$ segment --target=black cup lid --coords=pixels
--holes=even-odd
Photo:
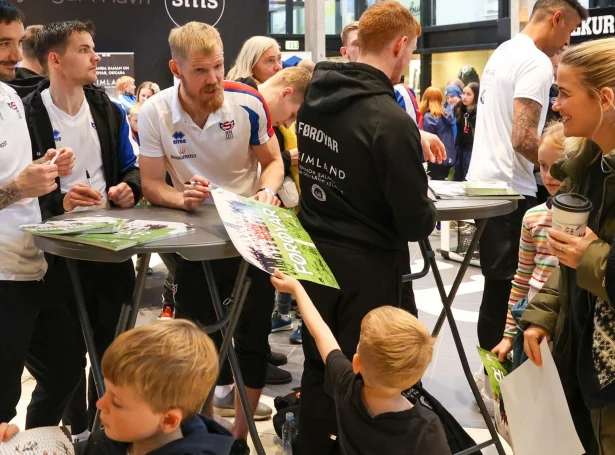
[[[564,211],[577,213],[582,212],[586,212],[591,211],[593,206],[590,200],[584,196],[579,194],[573,193],[567,193],[558,195],[553,198],[553,205],[559,209]]]

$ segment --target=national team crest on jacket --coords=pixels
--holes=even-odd
[[[235,120],[230,120],[232,121],[221,122],[219,123],[220,127],[224,132],[225,130],[226,138],[229,139],[233,138],[233,129],[235,125]]]

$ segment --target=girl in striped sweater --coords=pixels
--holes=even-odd
[[[516,322],[511,311],[515,306],[524,308],[527,303],[537,294],[558,264],[558,259],[549,252],[547,237],[547,231],[551,228],[552,220],[552,212],[550,206],[550,200],[527,211],[524,216],[521,232],[518,268],[512,283],[512,288],[509,300],[507,318],[503,339],[491,352],[498,355],[500,362],[504,361],[509,352],[513,349],[513,342],[518,330]],[[544,184],[551,196],[555,195],[559,189],[561,182],[552,177],[550,173],[550,166],[564,154],[564,143],[563,124],[555,121],[546,128],[541,139],[538,154],[541,176]]]

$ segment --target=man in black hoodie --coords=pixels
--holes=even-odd
[[[359,28],[360,57],[357,63],[319,63],[306,93],[305,103],[299,111],[297,125],[298,147],[300,151],[300,180],[302,196],[299,217],[340,283],[340,291],[306,283],[305,287],[325,321],[331,328],[345,355],[352,359],[359,340],[361,319],[371,310],[382,305],[408,306],[408,294],[402,299],[402,275],[409,270],[407,251],[409,242],[424,239],[432,232],[436,221],[435,207],[428,197],[427,177],[420,159],[421,142],[418,127],[409,125],[407,115],[396,102],[393,84],[399,82],[403,69],[407,68],[421,28],[408,10],[397,2],[385,1],[371,6],[361,18]],[[300,422],[300,447],[302,455],[312,454],[327,455],[335,450],[337,432],[333,399],[324,392],[324,365],[313,338],[304,326],[303,341],[305,355]]]

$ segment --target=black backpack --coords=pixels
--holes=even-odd
[[[283,397],[279,396],[274,399],[274,405],[277,411],[277,412],[273,417],[273,423],[276,433],[281,440],[282,438],[282,428],[286,420],[286,414],[290,412],[294,414],[295,423],[298,429],[299,423],[300,388],[295,388],[293,392]],[[291,442],[293,453],[298,453],[297,442],[297,436]]]
[[[450,413],[444,408],[440,402],[431,395],[423,388],[421,383],[420,383],[402,393],[415,405],[421,405],[432,411],[439,417],[445,432],[450,450],[454,454],[478,445],[476,443]],[[479,450],[472,453],[481,454]]]

